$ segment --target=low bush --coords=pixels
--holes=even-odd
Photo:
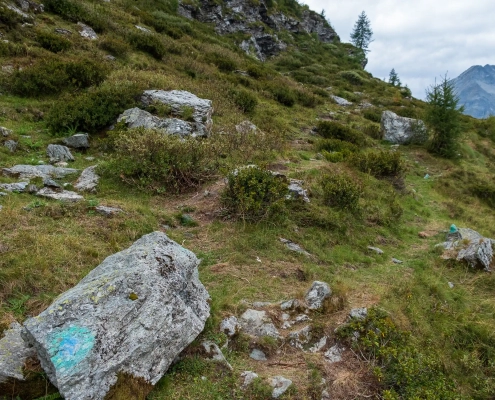
[[[224,54],[214,53],[210,53],[206,55],[206,61],[213,64],[217,66],[220,71],[225,72],[231,72],[236,70],[237,68],[237,63],[233,60]]]
[[[329,206],[345,210],[354,211],[358,210],[359,206],[359,200],[362,194],[361,186],[351,177],[343,174],[325,174],[321,178],[319,183],[321,187],[323,194],[324,203]]]
[[[107,52],[116,57],[125,57],[129,50],[129,45],[123,41],[117,38],[110,38],[103,39],[99,44],[99,48]]]
[[[167,135],[157,131],[141,128],[124,131],[119,131],[112,134],[115,151],[111,159],[101,168],[104,174],[120,178],[125,182],[131,185],[135,185],[142,190],[158,193],[180,193],[197,187],[212,177],[217,171],[217,158],[213,153],[213,148],[209,142],[190,137],[182,138],[176,135]]]
[[[271,86],[269,89],[272,94],[277,102],[288,107],[292,107],[296,103],[297,99],[296,93],[291,89],[285,86]]]
[[[132,32],[127,35],[127,39],[130,44],[136,49],[145,52],[149,54],[153,57],[158,60],[162,60],[167,52],[166,46],[160,36],[155,34],[142,32]]]
[[[382,139],[383,135],[379,126],[372,124],[367,124],[363,129],[363,133],[372,138],[378,140]]]
[[[284,207],[285,198],[288,193],[288,188],[286,180],[272,174],[272,172],[254,165],[236,169],[227,176],[227,185],[222,195],[222,202],[228,211],[230,216],[244,220],[258,221],[269,217],[282,211]]]
[[[146,17],[144,22],[155,28],[156,32],[163,33],[175,39],[179,39],[186,34],[192,34],[192,29],[190,24],[175,16],[161,11],[153,11],[147,19]]]
[[[342,71],[338,73],[338,75],[354,85],[363,85],[367,80],[361,76],[358,72],[354,71]]]
[[[93,88],[86,92],[75,95],[68,95],[64,96],[54,104],[48,113],[46,119],[47,126],[52,134],[59,135],[63,134],[69,130],[83,131],[93,133],[107,127],[112,124],[120,113],[129,108],[134,107],[137,103],[137,99],[141,93],[141,89],[136,84],[124,81],[117,83],[105,83],[99,87]]]
[[[0,41],[0,56],[24,56],[28,55],[28,48],[23,42],[22,44],[9,42]]]
[[[359,150],[358,146],[355,145],[349,142],[344,141],[337,139],[319,139],[315,144],[316,149],[319,151],[336,152],[340,152],[349,155]]]
[[[346,141],[354,144],[358,146],[364,146],[367,141],[366,137],[361,133],[349,127],[333,121],[319,121],[317,125],[317,133],[323,137],[327,139],[338,139],[342,141]]]
[[[237,106],[241,110],[245,113],[252,113],[255,109],[258,103],[257,96],[246,90],[240,89],[236,89],[230,92],[234,102]]]
[[[8,30],[15,29],[18,25],[18,24],[22,22],[22,17],[17,13],[8,8],[5,4],[1,4],[3,5],[0,5],[0,27],[4,27]]]
[[[264,68],[255,64],[251,64],[246,68],[246,72],[252,77],[257,79],[264,78],[268,75],[268,71]]]
[[[37,42],[44,48],[54,53],[58,53],[70,49],[71,45],[72,45],[70,41],[60,35],[54,33],[48,32],[39,32],[36,38]]]
[[[323,103],[322,99],[315,95],[301,90],[297,90],[296,92],[297,102],[303,106],[305,107],[312,108],[316,107],[318,105]]]
[[[402,176],[405,171],[405,165],[401,158],[401,154],[397,152],[378,150],[371,150],[371,151],[355,153],[348,159],[349,164],[355,167],[359,170],[379,178],[384,177],[393,177],[398,178]]]
[[[364,110],[363,117],[373,122],[380,123],[381,121],[381,117],[382,113],[378,110],[373,109],[369,109],[365,111]]]
[[[46,11],[51,12],[60,16],[68,21],[75,22],[83,22],[87,24],[97,32],[99,33],[103,32],[111,27],[111,22],[102,15],[101,10],[91,9],[87,9],[82,3],[72,0],[45,0],[43,2]]]
[[[495,186],[493,183],[480,181],[477,182],[468,187],[468,192],[478,198],[485,203],[491,207],[495,209]]]

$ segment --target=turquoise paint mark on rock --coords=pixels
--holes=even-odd
[[[90,352],[94,346],[95,338],[94,333],[87,328],[78,326],[72,326],[53,332],[50,336],[48,350],[53,364],[58,372],[65,372],[77,366]]]

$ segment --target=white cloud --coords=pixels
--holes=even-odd
[[[391,69],[395,68],[403,84],[408,84],[416,98],[424,98],[425,89],[438,78],[448,72],[449,78],[454,78],[473,65],[495,64],[495,24],[493,20],[494,5],[493,0],[447,0],[376,0],[372,2],[363,0],[340,0],[335,1],[321,0],[303,0],[309,7],[318,12],[324,9],[327,16],[343,42],[348,42],[350,34],[360,13],[364,10],[370,20],[374,41],[370,45],[369,62],[366,69],[378,78],[387,77]]]

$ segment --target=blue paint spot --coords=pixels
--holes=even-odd
[[[62,372],[75,367],[88,355],[94,346],[95,338],[93,333],[88,328],[77,326],[72,326],[54,332],[50,335],[48,349],[52,362],[56,369]]]

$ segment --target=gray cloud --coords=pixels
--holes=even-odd
[[[364,0],[342,0],[338,1],[304,0],[309,7],[318,12],[324,9],[327,17],[343,41],[348,42],[351,31],[360,13],[364,10],[370,20],[374,41],[370,45],[369,62],[366,69],[378,78],[387,78],[391,69],[395,68],[402,82],[410,87],[415,97],[424,98],[426,88],[448,72],[448,78],[454,78],[473,65],[495,64],[495,25],[494,21],[495,5],[492,0],[447,0],[376,0],[372,2]]]

